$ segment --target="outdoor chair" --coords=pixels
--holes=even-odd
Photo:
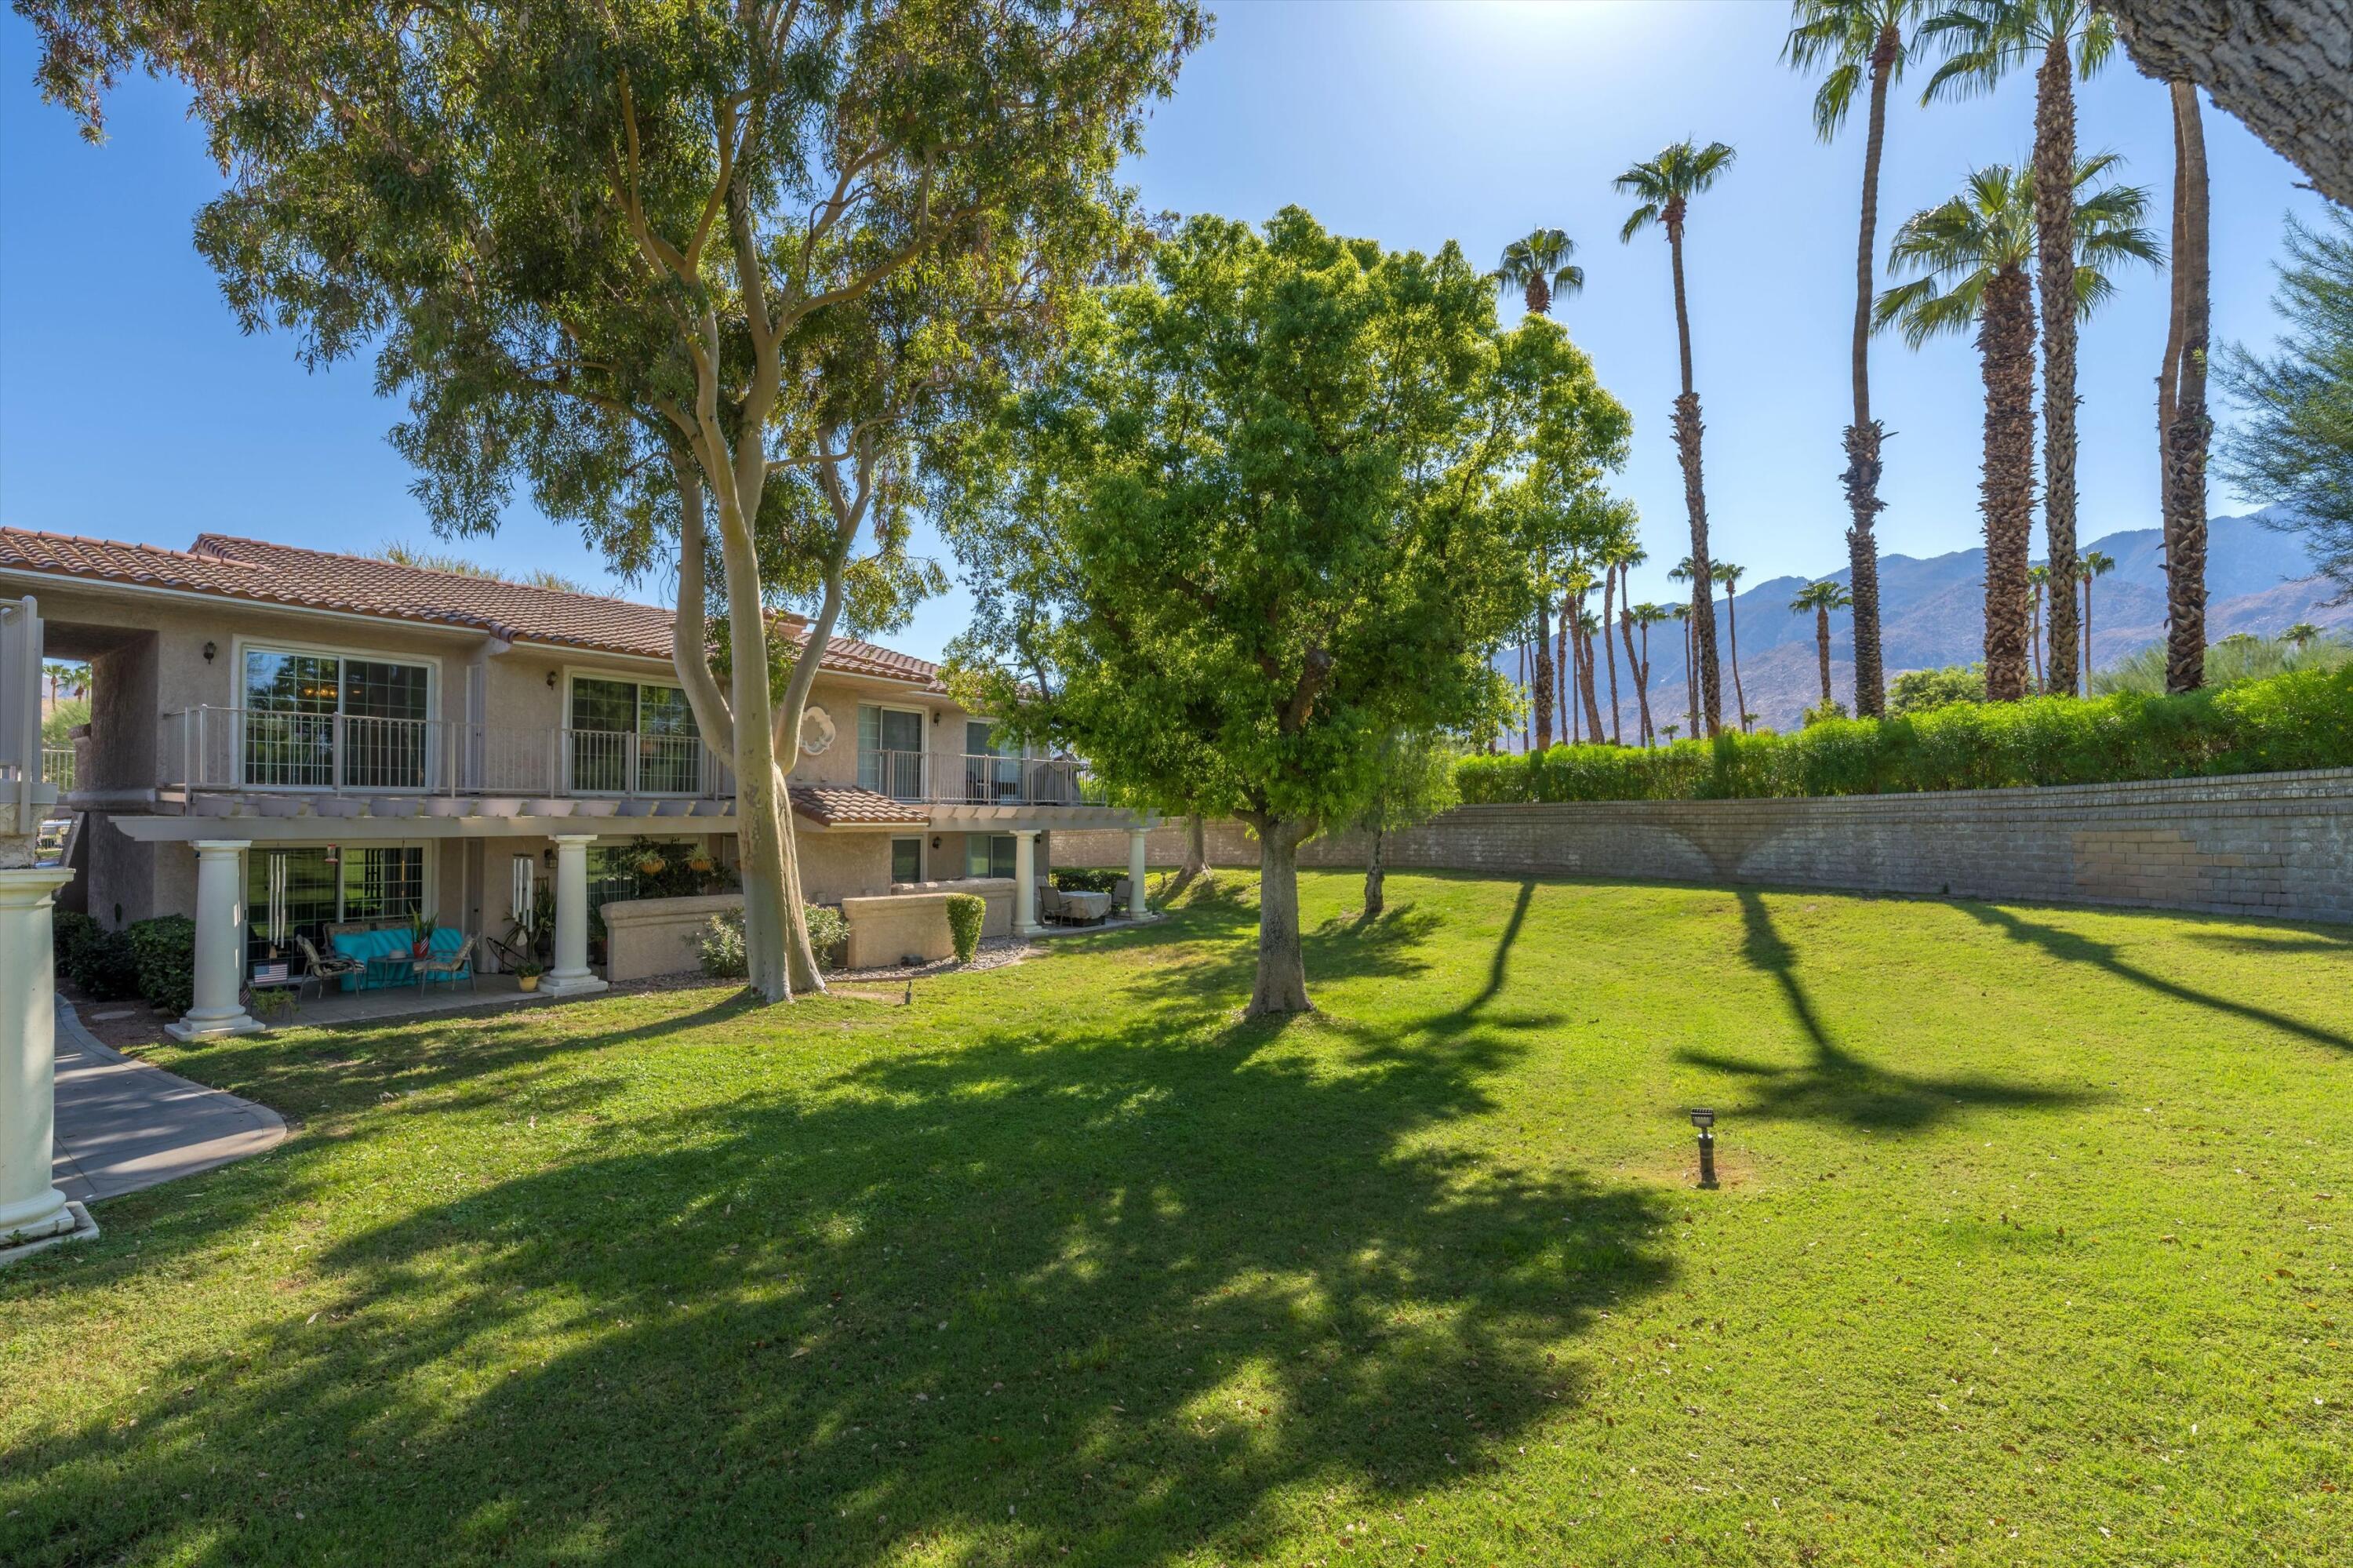
[[[340,983],[346,977],[364,977],[366,968],[364,960],[338,953],[323,959],[308,937],[297,936],[295,940],[307,966],[304,980],[313,982],[322,997],[330,980]]]
[[[437,980],[452,986],[461,978],[469,984],[470,990],[479,990],[470,959],[475,938],[469,935],[454,949],[443,950],[437,947],[425,957],[414,959],[412,966],[417,984],[422,991]]]
[[[1050,924],[1061,924],[1066,917],[1060,891],[1050,883],[1038,885],[1039,917],[1042,922]]]

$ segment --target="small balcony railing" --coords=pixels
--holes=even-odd
[[[978,805],[1072,805],[1100,803],[1099,791],[1092,791],[1080,763],[1072,759],[1011,758],[990,754],[957,754],[869,750],[860,754],[860,784],[904,802]]]
[[[733,779],[726,760],[695,736],[579,729],[509,729],[458,720],[394,718],[203,706],[164,715],[159,742],[159,784],[189,790],[280,790],[299,793],[640,797],[723,799],[733,796]]]

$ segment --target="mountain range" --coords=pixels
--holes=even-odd
[[[2316,574],[2300,536],[2264,526],[2265,513],[2210,520],[2208,633],[2211,641],[2239,631],[2269,637],[2302,620],[2331,630],[2353,629],[2353,605],[2327,606],[2333,586]],[[1792,613],[1789,600],[1811,579],[1788,575],[1767,579],[1715,604],[1726,723],[1736,711],[1729,650],[1736,636],[1741,689],[1759,727],[1793,730],[1820,696],[1814,615]],[[1984,550],[1980,547],[1925,558],[1888,554],[1880,560],[1883,662],[1888,681],[1905,671],[1974,663],[1982,658]],[[2112,533],[2084,546],[2110,555],[2116,567],[2092,585],[2091,628],[2094,667],[2106,667],[2165,636],[2166,592],[2159,529]],[[1688,724],[1682,628],[1666,622],[1651,630],[1650,698],[1655,725]],[[1852,708],[1852,623],[1845,611],[1832,614],[1832,685],[1838,700]],[[1616,646],[1620,705],[1626,738],[1636,734],[1636,697],[1621,635]],[[1598,673],[1597,694],[1605,724],[1610,719],[1607,663]],[[1515,672],[1516,657],[1507,652],[1504,668]],[[1843,568],[1831,576],[1843,584],[1852,575]]]

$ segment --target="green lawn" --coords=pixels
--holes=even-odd
[[[912,1009],[841,999],[760,1012],[713,989],[617,998],[526,1014],[227,1042],[157,1057],[285,1110],[300,1131],[269,1156],[104,1206],[104,1238],[0,1273],[0,1563],[2340,1563],[2353,1519],[2353,931],[2129,914],[1623,884],[1392,876],[1388,917],[1356,923],[1353,878],[1307,876],[1308,969],[1324,1015],[1281,1028],[1235,1025],[1251,949],[1246,880],[1147,931],[1067,940],[1029,965],[920,985]],[[1687,1105],[1718,1106],[1726,1188],[1695,1192]]]

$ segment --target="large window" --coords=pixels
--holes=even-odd
[[[245,784],[256,787],[412,789],[426,788],[429,757],[428,669],[420,664],[249,647],[244,653],[241,751]]]
[[[893,884],[911,884],[922,881],[922,839],[918,837],[892,838],[891,842],[892,865],[891,878]]]
[[[1012,834],[992,835],[968,834],[965,839],[966,877],[1012,878],[1016,874],[1016,842]]]
[[[701,789],[702,747],[691,711],[680,687],[576,676],[572,683],[568,736],[571,789],[585,793],[693,794]]]
[[[965,725],[965,742],[963,767],[965,800],[974,803],[1011,802],[1019,800],[1021,787],[1021,749],[1018,743],[992,739],[993,726],[986,720],[968,720]]]
[[[421,846],[322,847],[268,849],[258,846],[248,853],[248,940],[250,960],[258,963],[269,957],[271,912],[270,873],[273,861],[283,860],[285,870],[283,902],[287,931],[278,957],[300,965],[295,938],[308,939],[324,955],[329,944],[328,927],[343,922],[407,922],[425,907],[425,853]]]
[[[920,711],[861,705],[859,709],[860,785],[901,800],[918,801],[925,800],[924,780],[925,715]]]

